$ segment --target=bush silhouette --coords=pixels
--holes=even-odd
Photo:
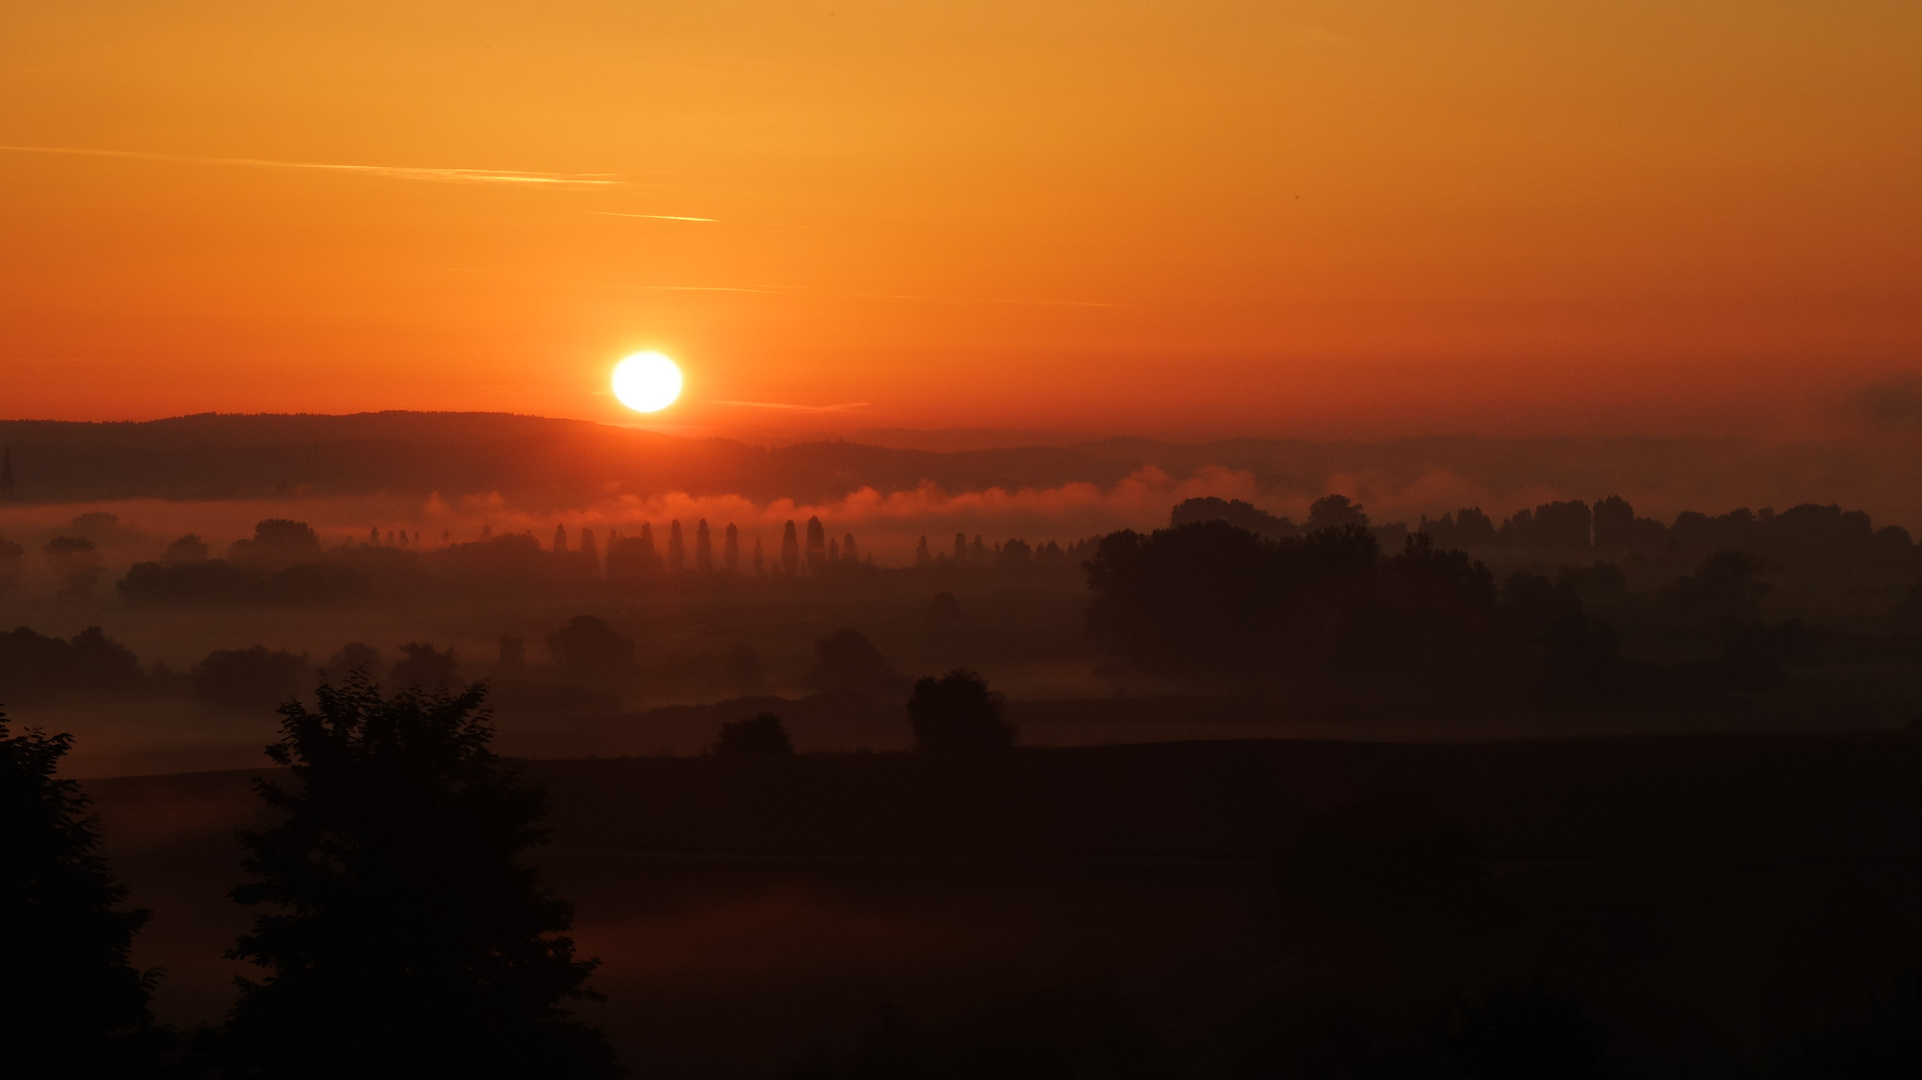
[[[50,571],[58,584],[58,594],[67,597],[82,597],[91,595],[96,581],[103,571],[102,558],[93,541],[85,538],[62,536],[51,540],[42,548]]]
[[[67,735],[11,734],[4,714],[0,714],[0,958],[0,1043],[8,1076],[151,1076],[170,1035],[153,1024],[147,1003],[154,976],[136,971],[127,960],[133,937],[150,916],[146,910],[119,910],[128,890],[115,881],[98,851],[99,833],[75,781],[54,778],[72,740]]]
[[[402,657],[395,665],[391,673],[392,684],[399,688],[417,687],[428,690],[442,689],[452,685],[456,678],[458,662],[453,650],[437,650],[432,643],[411,642],[400,646]]]
[[[380,670],[382,658],[380,651],[372,645],[356,641],[347,644],[329,658],[323,670],[324,677],[335,679],[344,678],[347,673],[360,669],[371,675]]]
[[[989,753],[1009,750],[1014,743],[1015,731],[1003,718],[1000,698],[988,690],[986,681],[968,669],[956,669],[939,678],[925,677],[917,681],[907,707],[917,751],[935,753]]]
[[[547,636],[548,651],[562,670],[572,675],[589,678],[607,678],[619,676],[632,669],[634,658],[634,640],[614,631],[606,620],[593,616],[576,616],[564,627]]]
[[[14,692],[49,691],[125,691],[137,687],[141,676],[137,655],[92,625],[68,640],[42,635],[26,627],[0,633],[0,686]]]
[[[258,644],[248,649],[212,652],[190,671],[192,695],[201,701],[242,709],[274,709],[296,695],[305,674],[306,656],[284,651],[271,651]]]
[[[198,534],[189,533],[172,542],[165,550],[160,561],[166,566],[202,563],[209,561],[210,548]]]
[[[928,607],[927,622],[930,627],[941,627],[959,624],[964,617],[958,600],[952,592],[943,591],[936,594],[930,601]]]
[[[807,678],[808,683],[822,689],[852,689],[877,694],[898,693],[907,683],[906,678],[892,668],[864,635],[855,630],[843,628],[815,643],[816,661]]]
[[[792,743],[779,717],[770,713],[762,713],[750,718],[723,724],[712,750],[714,756],[737,758],[785,757],[793,754]]]
[[[480,685],[455,693],[383,695],[357,675],[337,687],[321,684],[314,712],[295,701],[282,708],[281,738],[266,751],[297,783],[256,781],[257,792],[286,818],[269,830],[243,833],[244,867],[256,877],[231,893],[243,905],[271,905],[229,954],[268,970],[262,981],[240,980],[241,996],[213,1046],[230,1076],[291,1078],[467,1076],[496,1077],[613,1077],[621,1073],[603,1036],[570,1017],[564,1003],[590,995],[584,983],[596,962],[575,959],[569,905],[540,885],[537,872],[518,861],[519,852],[544,840],[545,793],[519,785],[514,770],[487,747],[492,736]]]

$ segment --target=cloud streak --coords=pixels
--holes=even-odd
[[[624,182],[610,174],[574,174],[509,170],[494,170],[305,162],[247,158],[219,158],[109,149],[0,145],[0,152],[107,158],[189,164],[338,172],[416,181],[460,183],[484,183],[541,186],[615,186]]]

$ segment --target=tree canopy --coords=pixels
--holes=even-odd
[[[514,769],[488,749],[493,733],[478,684],[459,693],[407,691],[389,698],[357,673],[338,686],[321,685],[315,711],[296,701],[282,707],[281,737],[266,753],[291,773],[292,783],[260,779],[256,790],[285,819],[267,830],[244,833],[245,867],[256,879],[232,891],[239,903],[270,906],[229,954],[267,969],[264,980],[241,980],[241,995],[218,1044],[232,1075],[257,1077],[428,1076],[612,1077],[620,1074],[604,1036],[571,1017],[565,1003],[592,995],[584,984],[596,962],[575,957],[569,904],[541,886],[535,870],[520,863],[517,854],[544,840],[545,793],[519,784]]]
[[[150,1075],[170,1035],[154,1025],[148,1004],[154,974],[138,972],[128,961],[133,936],[150,916],[146,910],[120,908],[129,891],[115,880],[99,852],[99,831],[76,782],[54,778],[60,761],[71,745],[71,736],[30,731],[11,735],[6,717],[0,713],[0,958],[0,1044],[9,1076]]]

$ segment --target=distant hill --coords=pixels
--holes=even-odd
[[[945,441],[928,432],[919,449],[876,432],[893,447],[838,440],[765,447],[721,438],[692,439],[583,421],[503,414],[383,412],[348,415],[195,415],[141,423],[0,421],[23,502],[70,502],[126,498],[223,499],[324,495],[500,492],[528,509],[577,505],[613,494],[737,494],[758,502],[785,498],[818,503],[869,487],[886,492],[932,483],[946,492],[1055,487],[1079,481],[1107,488],[1150,465],[1179,480],[1209,466],[1248,474],[1257,504],[1277,514],[1300,514],[1311,499],[1332,489],[1357,496],[1376,511],[1409,517],[1481,503],[1496,516],[1552,498],[1592,499],[1620,493],[1651,513],[1836,502],[1869,510],[1879,520],[1922,525],[1922,457],[1904,443],[1868,440],[1783,444],[1720,438],[1494,438],[1440,435],[1365,443],[1246,438],[1184,444],[1124,437],[1072,445],[994,446],[983,432]]]
[[[0,421],[0,439],[11,446],[21,501],[58,502],[138,497],[201,499],[353,494],[380,491],[417,494],[499,491],[530,505],[568,505],[616,491],[649,494],[672,490],[698,495],[736,493],[758,500],[789,498],[806,501],[838,497],[870,485],[882,490],[910,489],[928,480],[950,491],[1058,485],[1075,480],[1110,485],[1132,470],[1130,462],[1059,448],[995,449],[947,453],[874,447],[838,441],[765,448],[723,439],[690,439],[582,421],[502,414],[384,412],[352,415],[198,415],[141,423]]]

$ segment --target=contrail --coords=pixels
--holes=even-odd
[[[702,217],[654,214],[632,213],[605,211],[593,211],[593,213],[605,216],[613,216],[659,220],[713,223],[718,219]]]
[[[785,286],[762,287],[684,286],[678,285],[628,285],[615,288],[643,291],[704,291],[780,295],[814,295],[832,297],[901,300],[946,303],[967,303],[1081,307],[1114,309],[1122,306],[1115,303],[1068,300],[1028,299],[849,292]]]
[[[245,166],[260,168],[297,169],[355,173],[416,181],[495,183],[561,186],[610,186],[624,183],[610,174],[573,174],[500,170],[321,163],[245,158],[216,158],[146,152],[83,148],[0,145],[0,151],[57,155],[99,157],[195,164]]]

